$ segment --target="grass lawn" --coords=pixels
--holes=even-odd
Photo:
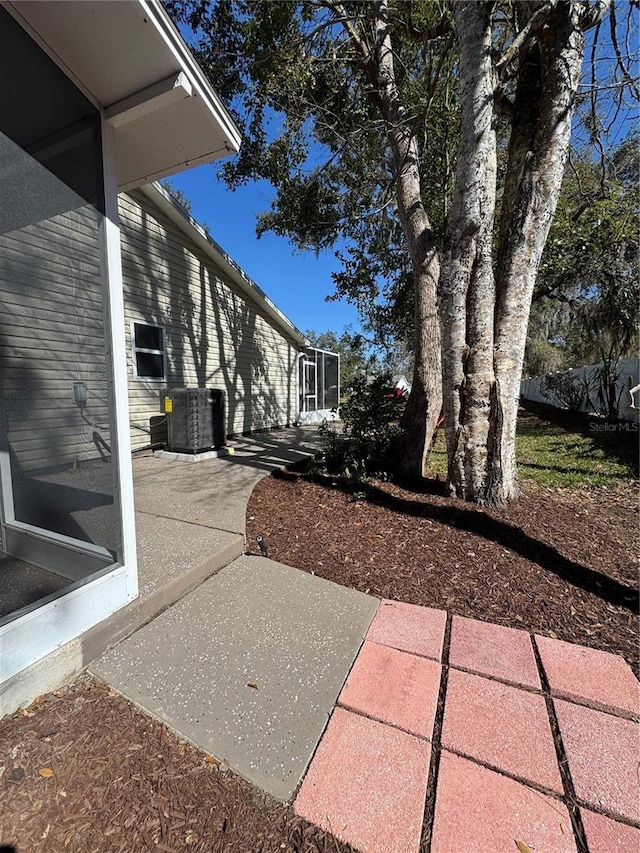
[[[520,410],[517,429],[516,448],[520,477],[524,480],[529,479],[546,487],[614,486],[616,482],[638,478],[638,433],[631,424],[629,429],[609,429],[601,420],[579,413],[572,413],[526,400]],[[439,429],[435,446],[430,458],[429,469],[433,474],[446,474],[446,452],[444,431]]]

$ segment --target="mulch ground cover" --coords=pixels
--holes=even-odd
[[[527,482],[521,502],[500,510],[473,507],[446,496],[443,483],[434,478],[418,491],[379,481],[359,486],[339,479],[296,471],[281,471],[259,483],[249,501],[247,528],[249,549],[258,553],[255,535],[264,534],[272,558],[373,595],[434,607],[622,654],[637,671],[638,485],[624,482],[614,488],[549,489]],[[296,817],[291,809],[269,798],[99,682],[84,678],[70,687],[50,694],[0,723],[0,846],[17,853],[147,853],[348,853],[352,849]]]
[[[451,613],[510,626],[623,655],[638,673],[638,484],[621,482],[616,488],[546,489],[527,480],[520,502],[501,509],[476,508],[446,495],[444,484],[433,478],[419,492],[381,481],[358,485],[326,476],[284,470],[260,482],[252,493],[247,512],[248,547],[257,554],[256,534],[265,536],[271,558],[336,582],[381,597],[443,609]]]
[[[21,853],[227,853],[348,853],[352,849],[296,817],[291,809],[268,797],[197,749],[177,738],[167,727],[138,710],[131,703],[99,682],[84,678],[71,687],[51,694],[0,723],[0,850]]]

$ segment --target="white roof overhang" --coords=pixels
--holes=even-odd
[[[163,187],[157,184],[151,184],[141,188],[142,193],[195,244],[206,256],[212,260],[249,300],[254,302],[263,314],[267,316],[278,329],[297,346],[304,346],[310,344],[302,333],[286,316],[261,289],[240,267],[172,197]]]
[[[12,0],[5,5],[104,112],[105,119],[115,128],[118,185],[121,190],[130,189],[239,151],[241,138],[237,126],[211,87],[175,26],[157,0],[69,0],[62,2],[47,0]]]

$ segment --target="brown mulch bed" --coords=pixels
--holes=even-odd
[[[614,489],[546,489],[527,481],[520,501],[501,509],[482,509],[446,496],[443,482],[429,480],[421,492],[378,481],[356,486],[339,479],[284,470],[259,482],[251,497],[247,513],[247,534],[250,551],[258,553],[255,537],[259,532],[266,537],[270,557],[344,585],[385,598],[445,609],[450,613],[490,621],[621,654],[638,672],[638,484],[623,483]]]
[[[296,817],[291,809],[268,797],[190,745],[178,739],[166,726],[148,717],[121,696],[100,683],[85,678],[68,689],[58,691],[0,723],[0,852],[3,844],[19,853],[200,853],[347,853],[352,849]]]
[[[443,484],[433,480],[420,492],[378,482],[359,487],[334,479],[285,470],[260,482],[249,501],[247,531],[250,548],[257,553],[256,533],[265,535],[272,558],[374,595],[446,609],[450,612],[509,625],[622,654],[637,668],[637,486],[622,483],[617,489],[547,490],[528,483],[520,503],[498,510],[477,509],[445,496]],[[291,809],[263,794],[99,682],[85,678],[0,722],[0,843],[19,853],[263,853],[350,853],[351,848],[296,817]]]

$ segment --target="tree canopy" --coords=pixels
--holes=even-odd
[[[259,177],[269,179],[277,191],[271,209],[261,216],[257,228],[287,235],[299,247],[320,249],[341,242],[342,271],[335,276],[336,291],[356,302],[374,330],[413,321],[413,389],[401,423],[406,440],[402,460],[410,472],[421,474],[436,418],[444,401],[451,490],[470,500],[502,502],[518,495],[514,442],[518,392],[530,308],[543,251],[568,160],[572,118],[586,103],[584,129],[591,142],[599,137],[595,70],[588,89],[580,89],[585,48],[595,69],[597,37],[585,43],[585,32],[600,33],[609,8],[613,50],[610,127],[622,110],[621,92],[636,85],[628,70],[629,43],[616,40],[614,0],[527,0],[519,3],[478,0],[448,3],[443,0],[312,0],[284,3],[243,0],[176,0],[168,5],[174,15],[194,29],[200,61],[246,131],[241,155],[223,168],[230,186]],[[560,293],[552,243],[545,264],[547,298]],[[568,198],[560,219],[576,215],[575,203]],[[576,170],[584,186],[591,171],[587,163]],[[567,251],[571,236],[566,228],[557,245]]]

